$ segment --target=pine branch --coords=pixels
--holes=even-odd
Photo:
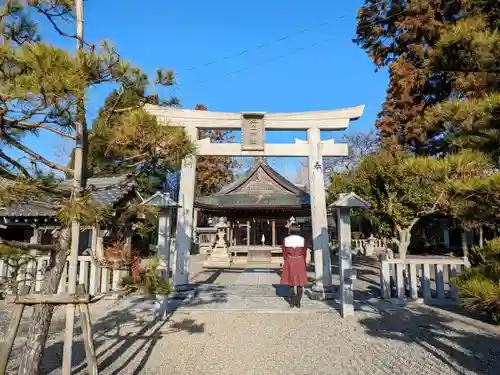
[[[22,151],[37,161],[42,163],[50,168],[60,171],[71,176],[73,175],[73,171],[70,169],[57,164],[48,160],[17,141],[9,136],[5,136],[3,138],[6,142]]]
[[[113,113],[121,100],[122,97],[124,93],[124,89],[121,89],[115,101],[113,106],[110,111],[109,111],[106,119],[104,123],[106,127],[108,127]]]
[[[31,175],[25,167],[24,167],[18,162],[10,157],[6,154],[0,150],[0,159],[2,159],[9,163],[22,173],[25,177],[31,178]]]
[[[95,48],[94,44],[86,42],[84,39],[79,37],[75,34],[69,34],[60,29],[60,28],[57,24],[53,19],[56,15],[53,15],[46,11],[42,8],[38,6],[37,7],[38,12],[46,16],[46,17],[51,24],[59,35],[77,40],[81,43],[87,46],[93,52]],[[56,16],[62,16],[62,14],[60,14]]]
[[[39,128],[52,132],[60,136],[74,140],[77,138],[71,134],[65,132],[51,127],[47,125],[43,122],[32,123],[9,118],[4,118],[4,121],[10,122],[9,126],[15,128],[26,130],[30,129],[31,130],[35,130]]]
[[[30,250],[38,250],[48,252],[57,250],[57,245],[55,244],[46,245],[40,244],[34,244],[26,242],[14,241],[10,241],[4,240],[0,238],[0,245],[6,245],[13,248],[23,249]]]

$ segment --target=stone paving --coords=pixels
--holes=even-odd
[[[154,299],[136,295],[121,301],[103,301],[91,307],[100,374],[238,375],[313,374],[385,374],[412,375],[466,374],[498,374],[500,366],[500,339],[497,328],[455,313],[416,304],[395,306],[376,298],[374,286],[378,277],[372,261],[358,259],[359,280],[355,283],[355,316],[344,320],[338,314],[338,301],[313,301],[304,296],[303,309],[290,308],[283,298],[287,291],[280,287],[278,270],[264,267],[250,267],[245,269],[201,270],[191,281],[211,279],[212,283],[196,285],[194,291],[186,292],[169,302],[170,314],[166,322],[153,319]],[[62,355],[63,314],[60,310],[54,317],[52,330],[43,361],[43,374],[59,374]],[[78,327],[74,355],[75,374],[85,374],[85,356]],[[17,343],[9,373],[15,373],[15,364],[30,316],[25,316],[22,333]]]

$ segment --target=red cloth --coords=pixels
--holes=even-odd
[[[282,251],[284,260],[283,269],[281,277],[281,284],[284,284],[292,286],[303,286],[307,285],[306,256],[308,247],[304,240],[304,246],[300,247],[285,247],[285,241],[283,241]]]

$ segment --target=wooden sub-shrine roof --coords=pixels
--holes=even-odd
[[[308,208],[310,205],[310,197],[308,193],[295,185],[272,168],[268,164],[263,158],[259,158],[248,171],[235,181],[221,189],[220,191],[212,195],[198,198],[195,203],[197,207],[211,209],[253,209],[260,208],[275,209],[284,208],[293,209]]]
[[[136,183],[130,179],[128,175],[121,175],[123,176],[89,178],[87,181],[87,186],[91,187],[91,198],[94,203],[100,205],[114,205],[118,203],[136,188]],[[22,202],[10,205],[9,207],[0,207],[0,217],[55,217],[59,208],[52,201],[51,197],[47,197],[47,201],[43,202]],[[72,180],[65,180],[60,183],[58,187],[62,190],[70,191],[72,184]],[[13,182],[0,176],[0,186],[6,186]]]

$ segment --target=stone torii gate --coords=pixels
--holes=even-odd
[[[347,128],[350,121],[358,119],[363,114],[364,106],[333,110],[289,113],[274,113],[252,112],[235,113],[192,110],[147,105],[146,110],[149,114],[157,116],[160,122],[170,126],[182,126],[197,146],[197,156],[265,156],[272,157],[281,156],[308,157],[308,164],[314,258],[315,268],[315,285],[313,290],[322,294],[329,290],[332,281],[328,234],[326,197],[324,183],[323,156],[347,156],[348,146],[344,144],[336,144],[333,140],[321,141],[320,134],[321,130],[343,130]],[[180,206],[177,219],[174,276],[174,284],[178,288],[188,284],[189,256],[192,244],[196,161],[196,155],[185,158],[182,164],[178,201]],[[242,129],[242,143],[211,143],[209,139],[198,140],[198,128],[233,130]],[[307,130],[307,141],[297,140],[292,144],[265,144],[264,138],[265,130]]]

